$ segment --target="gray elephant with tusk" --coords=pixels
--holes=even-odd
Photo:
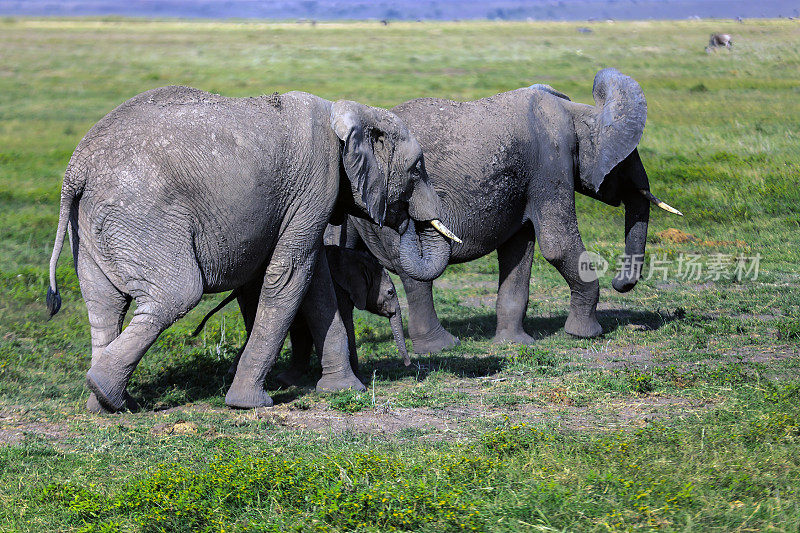
[[[56,264],[68,229],[80,287],[88,310],[92,341],[92,361],[86,381],[93,394],[87,406],[109,411],[123,410],[130,402],[125,388],[138,362],[162,332],[196,305],[203,294],[238,289],[256,295],[243,310],[250,333],[225,403],[238,409],[273,405],[263,386],[301,303],[316,345],[321,346],[323,374],[316,387],[325,391],[364,387],[351,370],[347,334],[337,306],[325,254],[321,254],[324,230],[329,221],[352,215],[399,232],[403,239],[402,251],[410,260],[405,264],[412,278],[431,280],[445,269],[450,243],[431,223],[444,217],[440,200],[428,182],[421,148],[400,119],[392,112],[347,101],[331,102],[301,91],[255,98],[228,98],[185,87],[166,87],[145,92],[125,102],[100,120],[79,143],[66,170],[61,196],[59,220],[51,262],[47,306],[52,317],[62,305],[56,283]],[[137,304],[131,322],[122,330],[123,320],[132,300]]]
[[[603,333],[595,314],[600,290],[597,279],[584,280],[579,272],[580,258],[585,249],[578,230],[575,208],[575,191],[615,206],[625,203],[625,254],[631,264],[614,278],[613,287],[621,293],[632,289],[641,275],[641,265],[636,262],[644,256],[650,203],[680,215],[653,195],[637,149],[645,125],[647,105],[639,83],[613,69],[604,69],[595,76],[593,90],[595,106],[577,103],[547,85],[534,85],[468,103],[432,98],[415,99],[391,110],[404,120],[423,148],[427,173],[444,206],[444,221],[464,242],[451,240],[450,264],[469,261],[497,250],[499,265],[496,341],[534,342],[522,327],[528,303],[535,238],[544,257],[559,271],[571,289],[571,301],[565,331],[579,337],[594,337]],[[409,305],[408,328],[415,353],[437,352],[459,341],[442,327],[434,309],[431,282],[414,280],[405,266],[400,249],[404,238],[391,228],[380,227],[365,220],[352,219],[363,242],[385,267],[399,274],[407,293]]]
[[[347,331],[351,367],[355,373],[359,370],[352,310],[355,308],[388,318],[398,353],[406,367],[411,364],[404,337],[401,308],[394,284],[385,269],[367,252],[326,244],[325,252],[336,295],[339,311]],[[308,323],[317,319],[313,315],[307,316],[301,312],[296,317],[290,329],[292,352],[291,366],[289,370],[280,374],[277,378],[286,385],[298,385],[309,366],[313,340]],[[209,318],[235,299],[239,299],[241,307],[246,308],[249,300],[258,295],[247,295],[233,290],[226,298],[206,314],[192,334],[196,336],[202,330]],[[238,354],[228,373],[234,374],[238,363]]]

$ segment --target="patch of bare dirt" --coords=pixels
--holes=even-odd
[[[475,420],[480,419],[485,427],[500,424],[507,420],[526,423],[555,422],[563,429],[586,431],[607,431],[613,429],[640,427],[650,421],[681,416],[712,407],[713,402],[658,395],[619,399],[600,405],[574,406],[572,400],[559,397],[553,388],[552,402],[544,405],[525,403],[510,407],[494,407],[474,402],[475,398],[460,405],[441,408],[408,408],[394,407],[390,403],[349,414],[331,410],[326,407],[297,411],[286,405],[260,410],[243,416],[248,422],[254,419],[265,420],[275,425],[320,433],[343,433],[348,432],[390,437],[409,430],[433,440],[454,440],[467,436],[476,430]]]
[[[559,424],[562,429],[581,431],[601,432],[621,429],[638,428],[654,421],[686,416],[694,413],[712,408],[716,404],[708,400],[692,400],[684,398],[658,395],[646,395],[640,397],[617,399],[599,408],[590,406],[574,408],[560,413]]]
[[[45,419],[34,421],[26,419],[21,413],[13,410],[0,411],[0,445],[5,444],[18,444],[29,437],[41,437],[58,441],[65,440],[71,436],[66,424],[50,422]]]
[[[494,308],[496,307],[496,301],[497,297],[496,294],[491,294],[487,295],[471,296],[465,298],[461,300],[461,305],[468,307],[475,308],[479,308],[483,307]]]
[[[480,416],[483,420],[495,418],[499,421],[503,417],[502,413],[489,410],[478,413],[473,405],[463,405],[440,408],[404,408],[394,406],[389,402],[378,406],[350,414],[332,410],[326,407],[306,410],[292,410],[287,406],[277,406],[256,415],[258,417],[284,427],[314,431],[339,433],[348,432],[378,435],[396,435],[402,431],[412,429],[421,431],[433,438],[448,438],[457,437],[466,433],[466,426],[473,425],[475,416]]]
[[[597,369],[616,370],[626,368],[633,368],[644,369],[662,365],[663,361],[659,355],[657,347],[647,348],[628,346],[629,347],[616,348],[612,351],[602,349],[581,351],[576,353],[578,361],[590,369]],[[696,361],[669,361],[678,369],[684,369],[706,364],[734,363],[738,362],[759,363],[770,363],[800,356],[796,350],[789,347],[744,347],[739,349],[719,352],[717,357]]]
[[[204,430],[197,422],[180,420],[173,423],[156,424],[151,430],[151,434],[155,436],[179,436],[194,435],[213,436],[217,433],[211,428]]]

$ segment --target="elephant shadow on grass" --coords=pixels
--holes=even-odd
[[[144,359],[130,385],[130,392],[139,401],[141,410],[156,411],[200,401],[210,401],[215,405],[224,406],[224,397],[230,382],[227,372],[237,350],[230,345],[223,350],[184,346],[165,350]],[[396,350],[384,348],[393,342],[390,332],[376,332],[358,342],[359,354],[363,357],[358,373],[368,387],[373,375],[379,375],[382,380],[396,381],[412,376],[419,380],[436,371],[445,371],[464,378],[484,377],[501,371],[506,358],[495,355],[478,355],[463,345],[437,354],[413,355],[411,366],[406,367],[396,358]],[[615,309],[598,311],[597,315],[606,335],[624,327],[633,326],[646,331],[656,330],[673,321],[684,318],[681,309],[673,312]],[[312,391],[321,370],[318,358],[312,357],[311,367],[302,387],[283,388],[275,377],[289,366],[289,352],[284,348],[267,380],[266,387],[271,393],[276,404],[287,403]],[[443,326],[462,340],[470,339],[480,341],[490,340],[494,336],[496,314],[487,310],[468,317],[452,319],[443,316]],[[546,339],[562,330],[567,317],[565,311],[551,316],[530,316],[525,319],[525,329],[537,340]],[[374,356],[363,358],[366,347]]]
[[[603,336],[610,334],[621,328],[632,326],[649,331],[659,329],[668,323],[683,318],[683,311],[678,309],[674,312],[613,309],[613,310],[597,310],[597,318],[603,328]],[[468,318],[460,318],[449,320],[445,318],[442,321],[443,326],[454,335],[460,338],[471,338],[477,340],[489,340],[494,337],[496,325],[496,316],[494,312],[490,311],[474,315]],[[569,314],[565,311],[546,316],[527,316],[524,321],[524,328],[534,339],[541,340],[551,336],[562,330]]]
[[[495,355],[480,355],[463,345],[435,354],[414,354],[411,367],[404,367],[396,358],[382,351],[378,357],[362,358],[359,373],[366,385],[375,371],[384,380],[399,380],[414,375],[421,380],[434,371],[445,371],[461,377],[485,377],[501,371],[506,358]],[[644,331],[656,330],[673,321],[684,317],[681,310],[673,312],[616,309],[598,311],[597,315],[606,336],[621,328],[632,326]],[[473,313],[470,317],[452,319],[442,318],[442,326],[462,340],[487,341],[495,336],[496,315],[492,311]],[[530,316],[525,319],[524,328],[538,341],[562,331],[568,315],[564,312],[547,316]],[[372,336],[369,340],[359,342],[359,353],[363,355],[365,345],[375,349],[380,343],[393,341],[390,334]]]
[[[131,381],[129,388],[131,394],[139,403],[140,411],[158,411],[202,401],[208,401],[214,406],[223,407],[225,395],[231,382],[228,370],[235,357],[237,350],[235,346],[229,346],[220,352],[210,349],[186,348],[186,352],[180,353],[180,349],[154,354],[149,358],[145,358]],[[280,389],[282,385],[274,378],[278,373],[287,369],[289,364],[289,354],[283,349],[265,384],[267,390],[274,391]],[[294,387],[289,389],[283,389],[272,396],[276,404],[289,402],[304,394],[306,389]],[[311,391],[315,382],[310,382]]]

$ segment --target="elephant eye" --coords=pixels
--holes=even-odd
[[[421,174],[422,168],[422,158],[420,157],[413,163],[409,169],[409,173],[411,173],[417,175]]]
[[[387,293],[389,296],[393,296],[395,292],[394,289],[389,289],[387,292]]]

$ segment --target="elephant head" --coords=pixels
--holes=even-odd
[[[338,101],[332,105],[331,122],[333,130],[342,143],[341,166],[348,179],[351,197],[344,200],[351,215],[370,220],[380,226],[385,225],[400,234],[399,260],[404,271],[411,277],[421,281],[428,281],[440,276],[447,264],[450,252],[450,239],[459,240],[441,223],[442,213],[441,201],[429,182],[420,145],[397,115],[385,110],[366,106],[350,101]]]
[[[613,206],[625,203],[625,251],[624,266],[614,279],[611,285],[619,292],[626,292],[632,289],[640,278],[645,250],[649,213],[649,204],[653,203],[670,212],[683,215],[678,211],[657,199],[650,191],[648,178],[637,150],[646,121],[647,106],[642,89],[636,81],[611,68],[599,71],[595,77],[593,87],[594,106],[569,102],[564,105],[572,111],[577,141],[576,151],[575,186],[577,191]],[[567,97],[545,86],[533,86],[567,100]]]
[[[401,308],[394,284],[385,269],[368,253],[358,250],[344,248],[337,246],[325,246],[332,278],[335,284],[345,292],[355,307],[389,319],[392,332],[399,354],[406,366],[410,365],[410,359],[407,351],[403,329]]]

